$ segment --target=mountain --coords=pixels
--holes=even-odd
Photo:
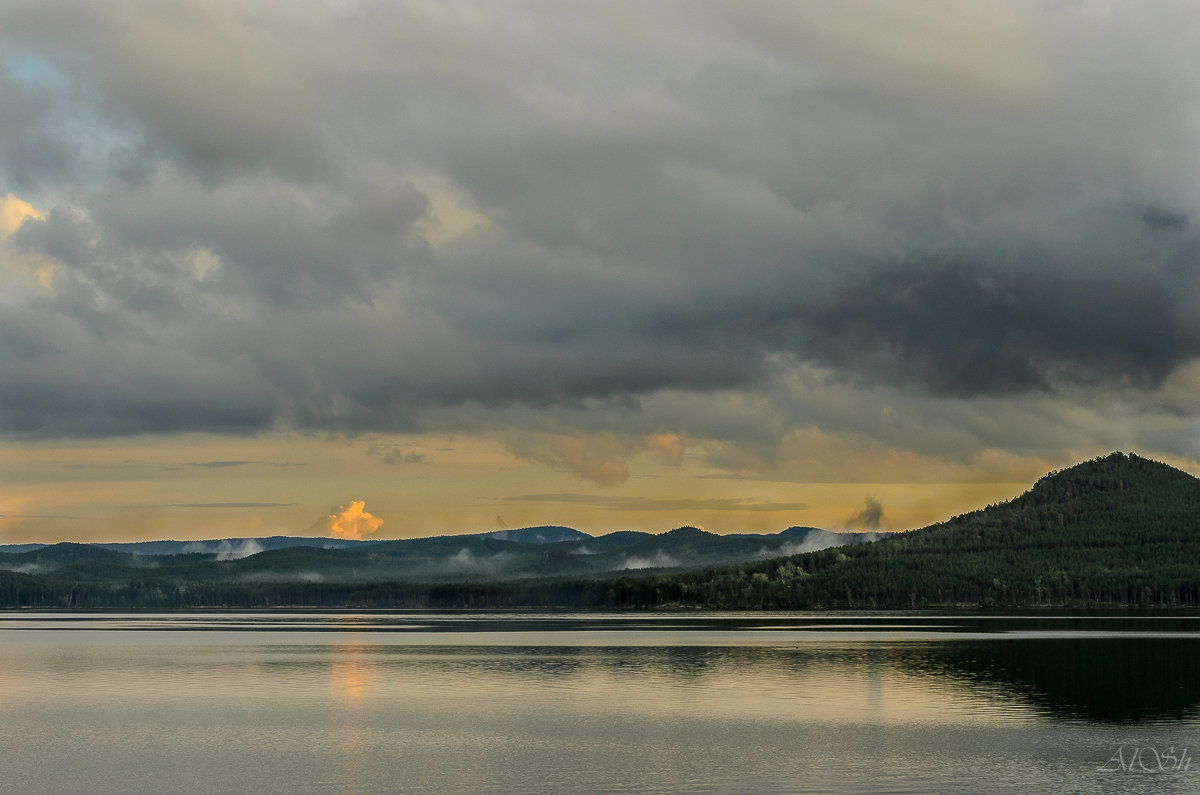
[[[0,547],[0,605],[97,607],[316,604],[335,606],[396,598],[398,592],[419,601],[434,585],[452,590],[473,582],[494,593],[503,581],[526,583],[550,579],[636,577],[771,558],[807,550],[864,542],[869,536],[793,528],[776,535],[715,535],[696,528],[680,528],[660,535],[624,530],[597,537],[566,527],[550,525],[481,533],[409,539],[358,541],[340,539],[284,537]]]
[[[269,536],[187,541],[165,540],[134,542],[105,542],[88,545],[109,550],[140,555],[156,555],[211,554],[223,560],[242,558],[259,552],[303,546],[324,549],[345,549],[381,543],[381,540],[366,540],[320,537]],[[568,527],[552,526],[541,526],[464,535],[457,538],[489,537],[524,543],[548,543],[573,540],[593,539],[591,535]],[[26,544],[0,545],[0,554],[17,554],[51,546],[45,544],[30,543]]]
[[[375,542],[349,539],[314,537],[270,536],[272,537],[216,539],[197,541],[159,541],[102,543],[96,545],[108,549],[142,555],[214,554],[224,559],[240,558],[263,551],[301,546],[309,546],[327,549],[344,549]]]
[[[489,537],[507,541],[541,544],[568,541],[576,541],[595,538],[588,534],[568,527],[556,526],[537,526],[510,530],[506,529],[484,534]]]
[[[1132,455],[1116,453],[1046,475],[1019,498],[871,544],[827,550],[789,558],[738,566],[710,577],[685,574],[628,590],[627,601],[653,603],[672,601],[716,607],[805,607],[904,608],[949,605],[1200,605],[1200,480],[1168,465]],[[645,589],[656,589],[652,599]]]
[[[47,546],[39,546],[19,552],[0,555],[0,566],[10,562],[11,570],[30,572],[50,570],[94,560],[116,560],[122,557],[120,553],[96,545],[65,542]]]
[[[222,556],[226,559],[245,557],[259,552],[300,546],[324,549],[346,549],[380,543],[380,540],[370,539],[365,540],[321,537],[272,536],[264,538],[238,538],[197,541],[158,541],[102,543],[96,545],[109,549],[144,555],[172,555],[196,553],[209,553]],[[458,537],[489,537],[524,543],[547,543],[593,538],[588,534],[568,527],[552,526],[539,526],[474,534]]]

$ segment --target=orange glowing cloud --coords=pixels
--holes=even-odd
[[[40,219],[44,216],[29,203],[10,193],[0,198],[0,230],[10,234],[16,231],[24,220],[28,218]]]
[[[382,519],[371,514],[365,510],[365,500],[355,500],[346,505],[338,506],[335,512],[318,521],[315,527],[322,534],[337,538],[352,539],[362,539],[377,532],[384,523]]]

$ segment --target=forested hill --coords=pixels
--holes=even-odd
[[[1011,501],[952,518],[945,522],[861,547],[825,551],[711,572],[662,578],[657,582],[629,583],[623,598],[626,603],[674,601],[717,607],[921,607],[933,605],[1200,605],[1200,480],[1168,465],[1132,455],[1115,453],[1045,476],[1023,495]]]

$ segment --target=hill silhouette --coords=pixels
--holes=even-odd
[[[1200,603],[1200,479],[1162,463],[1123,453],[1115,453],[1042,477],[1028,492],[1013,500],[958,516],[944,522],[869,544],[734,567],[725,571],[667,578],[633,587],[627,598],[656,603],[671,601],[715,607],[924,607],[934,605],[1194,605]]]
[[[423,606],[435,591],[439,599],[467,603],[460,593],[506,593],[512,601],[532,583],[575,577],[578,592],[580,578],[632,577],[766,559],[805,549],[862,543],[873,536],[815,530],[805,533],[715,535],[692,527],[659,534],[620,531],[597,537],[561,526],[542,526],[480,533],[393,540],[361,540],[279,537],[121,543],[0,546],[0,607],[138,607],[403,606]],[[494,585],[506,581],[521,585]]]

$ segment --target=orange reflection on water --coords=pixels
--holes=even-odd
[[[331,661],[330,674],[334,692],[343,706],[354,708],[360,707],[375,684],[376,678],[375,665],[363,655],[366,647],[359,645],[346,645],[338,648],[338,656]]]

